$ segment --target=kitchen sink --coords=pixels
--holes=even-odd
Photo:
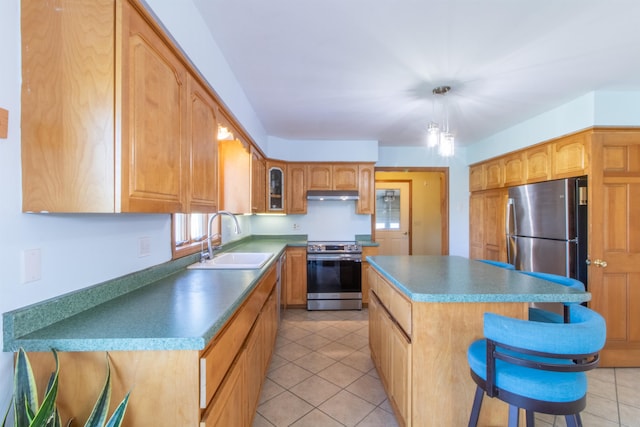
[[[228,252],[217,255],[212,259],[190,265],[187,269],[257,269],[262,267],[273,255],[273,253],[237,252]]]

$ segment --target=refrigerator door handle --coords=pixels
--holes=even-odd
[[[515,244],[512,249],[511,241],[511,237],[513,232],[513,228],[515,223],[515,214],[514,199],[509,197],[506,205],[505,222],[505,235],[506,241],[507,259],[508,263],[515,265]]]

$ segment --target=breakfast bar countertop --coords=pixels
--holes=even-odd
[[[582,302],[591,300],[591,294],[572,289],[511,270],[504,269],[477,261],[457,256],[369,256],[366,261],[414,302]]]

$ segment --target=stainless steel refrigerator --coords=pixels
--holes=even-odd
[[[550,273],[575,278],[587,285],[587,177],[579,177],[524,185],[510,188],[506,214],[507,253],[509,260],[518,270]]]

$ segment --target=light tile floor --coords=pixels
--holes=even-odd
[[[259,406],[253,423],[253,427],[272,426],[290,426],[303,427],[382,426],[387,427],[398,426],[379,378],[371,360],[368,345],[368,313],[366,309],[361,311],[308,311],[301,309],[290,309],[284,311],[273,357],[262,391]],[[583,424],[587,427],[640,427],[640,368],[600,368],[589,373],[589,391],[587,408],[582,413]],[[536,414],[536,425],[542,427],[565,427],[564,418]]]

